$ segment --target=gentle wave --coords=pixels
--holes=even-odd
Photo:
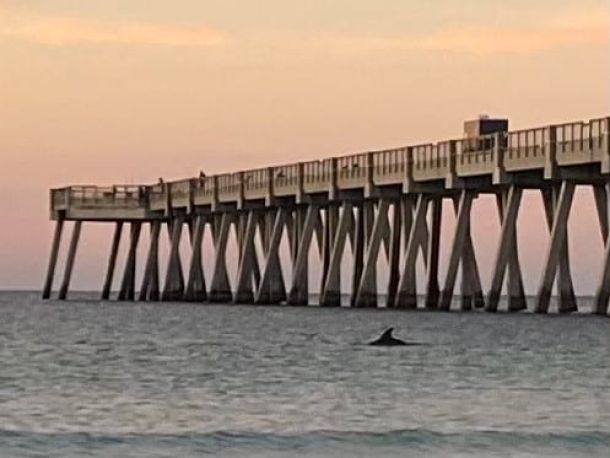
[[[84,432],[76,433],[42,433],[19,431],[0,430],[0,441],[6,445],[28,444],[33,447],[47,445],[55,447],[72,446],[96,449],[127,445],[136,446],[171,448],[185,446],[210,453],[228,449],[273,450],[277,451],[316,448],[341,448],[345,446],[361,446],[366,448],[391,447],[425,450],[443,449],[476,451],[506,449],[516,450],[523,449],[550,449],[587,451],[607,450],[610,446],[610,432],[602,431],[582,431],[534,433],[507,431],[489,431],[445,432],[418,429],[381,432],[349,431],[312,431],[303,433],[285,434],[238,431],[222,431],[174,435],[144,434],[97,434]]]

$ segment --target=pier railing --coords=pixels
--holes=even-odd
[[[329,192],[332,188],[346,190],[363,187],[368,184],[380,186],[403,183],[408,180],[419,182],[443,180],[452,175],[464,177],[491,174],[499,167],[508,171],[520,171],[542,169],[553,161],[558,165],[571,165],[598,162],[610,162],[610,117],[500,133],[472,138],[465,138],[303,162],[188,179],[152,185],[130,186],[72,186],[51,191],[51,211],[60,211],[69,208],[104,209],[129,209],[138,208],[153,211],[168,211],[172,208],[261,199],[276,196]]]

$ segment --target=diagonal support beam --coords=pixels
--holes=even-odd
[[[452,301],[457,273],[460,261],[463,257],[465,241],[470,228],[470,214],[473,198],[473,194],[471,191],[463,190],[460,196],[456,222],[456,226],[450,255],[445,283],[441,296],[439,305],[439,309],[446,311],[450,309]]]
[[[329,273],[331,257],[334,245],[334,240],[336,235],[340,217],[340,205],[336,202],[330,202],[327,206],[325,211],[324,232],[322,263],[322,270],[321,293],[324,289]]]
[[[353,225],[353,231],[352,254],[353,260],[351,284],[350,306],[354,307],[361,277],[363,268],[364,258],[365,236],[363,207],[361,202],[354,209],[355,215]]]
[[[379,250],[384,234],[388,229],[388,220],[387,215],[389,207],[389,202],[386,198],[379,201],[379,208],[377,217],[374,222],[370,237],[368,241],[362,276],[356,298],[355,307],[377,307],[376,265],[378,260]]]
[[[404,308],[413,309],[417,308],[416,273],[416,268],[417,254],[421,250],[427,234],[426,218],[429,201],[424,194],[418,195],[413,222],[408,238],[402,272],[398,285],[395,303],[395,308]]]
[[[309,252],[313,235],[315,228],[319,223],[320,217],[319,207],[314,204],[310,204],[307,208],[305,217],[301,227],[300,242],[298,248],[299,249],[293,269],[292,276],[292,282],[288,297],[288,303],[292,305],[307,305],[308,299],[307,282],[303,283],[302,279],[307,277]]]
[[[199,216],[196,220],[192,233],[191,242],[192,248],[192,252],[186,289],[184,296],[184,301],[197,302],[204,302],[207,298],[207,294],[202,262],[202,243],[206,220],[204,216]]]
[[[343,208],[339,218],[338,225],[334,234],[334,240],[332,244],[332,251],[330,256],[329,269],[320,297],[320,305],[330,307],[330,306],[337,307],[341,306],[341,283],[340,279],[341,263],[346,243],[347,237],[351,229],[353,218],[353,208],[351,202],[347,201],[343,204]]]
[[[563,181],[553,207],[553,219],[550,240],[544,264],[543,273],[538,291],[535,313],[547,313],[549,306],[553,283],[559,268],[560,312],[568,312],[575,309],[575,300],[570,300],[570,290],[573,297],[573,291],[569,274],[569,259],[567,255],[567,224],[575,188],[574,184],[568,181]],[[548,208],[548,202],[544,206]]]
[[[159,238],[162,224],[160,220],[151,221],[150,242],[142,283],[139,294],[139,301],[157,301],[160,299],[159,290],[159,267],[158,252]]]
[[[76,253],[81,231],[82,221],[76,221],[73,227],[72,236],[69,248],[68,255],[65,267],[63,280],[59,292],[59,300],[65,300],[67,296],[68,291],[74,264]]]
[[[461,262],[462,270],[461,303],[461,310],[465,311],[484,307],[484,300],[479,272],[477,261],[472,240],[471,226],[469,223],[465,237]],[[454,209],[457,215],[459,208],[459,199],[453,199]]]
[[[607,192],[610,191],[610,184],[604,185],[594,185],[593,188],[595,202],[600,225],[600,229],[603,241],[605,242],[608,238],[609,230],[609,220],[610,216],[609,207],[609,200],[610,194]]]
[[[431,199],[431,209],[430,232],[428,240],[426,270],[427,282],[425,304],[426,309],[436,309],[439,301],[439,282],[438,278],[440,243],[440,238],[442,214],[442,197],[438,196]]]
[[[226,260],[226,251],[230,230],[232,225],[235,221],[236,215],[232,213],[224,213],[222,216],[216,239],[215,250],[215,258],[213,274],[210,287],[209,300],[215,303],[223,303],[230,302],[233,297],[227,271]]]
[[[595,197],[600,223],[600,227],[605,246],[603,262],[601,274],[598,286],[595,294],[593,308],[593,314],[606,315],[608,312],[608,306],[610,299],[610,244],[609,223],[608,219],[610,215],[609,207],[610,205],[610,183],[603,187],[594,187]]]
[[[130,242],[127,255],[127,259],[125,264],[122,282],[118,297],[118,301],[133,301],[135,297],[135,279],[137,255],[137,250],[141,229],[141,222],[132,222],[130,225]]]
[[[286,289],[284,279],[284,275],[282,271],[279,254],[277,250],[274,255],[269,260],[269,267],[275,276],[270,284],[273,290],[270,294],[269,298],[280,302],[286,301]],[[273,232],[275,221],[277,214],[277,209],[270,208],[260,212],[259,227],[264,259],[269,251],[269,246]],[[257,278],[256,282],[257,286],[256,291],[260,290],[260,285],[262,281],[262,274],[259,269],[258,261],[255,265]],[[284,230],[283,224],[281,230]],[[280,232],[280,240],[282,234]],[[266,259],[263,261],[267,263]]]
[[[392,203],[392,222],[391,227],[388,222],[390,238],[390,242],[388,258],[389,268],[389,275],[386,306],[389,308],[394,308],[398,286],[400,279],[400,266],[401,244],[402,222],[402,212],[403,206],[401,200],[397,200]]]
[[[184,279],[182,265],[180,257],[180,242],[183,230],[184,218],[179,215],[174,218],[171,227],[171,245],[165,281],[164,288],[162,295],[162,301],[179,301],[183,299],[184,293]]]
[[[320,214],[316,221],[315,228],[314,227],[318,249],[319,256],[323,258],[324,252],[324,248],[325,230],[323,218]]]
[[[385,230],[382,235],[382,245],[386,258],[386,259],[390,260],[391,250],[391,232],[389,229],[391,228],[389,220],[389,212],[383,215],[379,212],[378,217],[386,218],[383,223],[388,230]]]
[[[101,300],[108,300],[110,295],[113,281],[116,263],[123,225],[123,221],[118,221],[115,225],[115,229],[112,240],[110,252],[105,279],[102,289]]]
[[[56,222],[49,261],[45,283],[43,287],[42,299],[49,299],[51,295],[53,285],[54,275],[56,267],[59,250],[61,242],[61,238],[64,222],[63,218],[56,221]]]
[[[462,309],[466,309],[464,305],[467,302],[472,308],[479,309],[485,307],[485,300],[482,287],[478,265],[474,249],[474,245],[472,239],[471,232],[469,229],[466,239],[464,250],[464,257],[462,261],[463,274],[462,293]]]
[[[247,214],[247,221],[242,243],[243,244],[242,251],[238,268],[235,293],[233,299],[233,303],[250,304],[254,302],[253,285],[254,265],[258,265],[258,261],[256,257],[254,241],[255,241],[257,221],[259,217],[253,209]]]
[[[260,304],[276,304],[286,300],[285,286],[279,260],[279,248],[285,224],[285,215],[286,211],[280,207],[276,211],[275,219],[273,225],[261,277],[261,281],[255,297],[255,303]]]
[[[512,223],[515,227],[512,233],[512,239],[510,242],[508,266],[507,292],[508,296],[508,311],[513,312],[527,309],[527,301],[524,288],[519,258],[519,254],[517,238],[516,219]],[[504,191],[502,194],[497,196],[497,199],[501,221],[504,219],[505,208],[508,208],[509,191]]]
[[[515,252],[517,251],[516,242],[516,223],[522,196],[522,189],[512,185],[506,194],[505,203],[502,204],[503,209],[501,213],[502,222],[499,246],[496,255],[492,277],[491,286],[489,293],[485,310],[489,312],[496,312],[499,304],[505,273],[507,269],[513,262],[513,269],[516,269],[517,274],[513,271],[512,283],[509,287],[509,295],[515,294],[515,287],[517,287],[517,294],[521,295],[523,302],[525,302],[525,298],[518,261],[514,264]],[[511,278],[511,273],[509,270],[509,281]]]

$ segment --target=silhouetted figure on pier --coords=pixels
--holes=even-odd
[[[405,341],[398,339],[394,338],[392,335],[394,328],[390,327],[377,339],[369,343],[369,345],[378,346],[404,346],[409,345]]]

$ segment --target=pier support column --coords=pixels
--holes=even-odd
[[[133,301],[135,297],[135,275],[136,271],[137,249],[141,228],[141,222],[132,222],[130,225],[130,244],[128,249],[127,258],[124,269],[123,277],[118,298],[119,301]]]
[[[183,299],[184,295],[184,278],[180,254],[180,242],[183,230],[184,219],[180,214],[172,220],[171,235],[171,245],[166,275],[162,297],[162,301],[179,301]]]
[[[324,294],[325,286],[328,281],[331,259],[338,228],[340,215],[340,204],[336,202],[330,202],[326,208],[326,215],[324,227],[324,233],[322,261],[323,272],[322,276],[320,296],[320,302],[322,305],[322,295]],[[332,273],[339,276],[338,282],[340,285],[340,269]],[[334,304],[328,302],[325,306],[330,306]]]
[[[461,303],[461,310],[466,311],[479,308],[483,308],[485,303],[482,288],[480,276],[472,239],[471,229],[471,225],[468,223],[463,249],[463,254],[461,262],[462,270]],[[453,199],[454,209],[457,215],[459,209],[459,199]],[[473,199],[476,197],[473,193]]]
[[[364,220],[362,203],[360,203],[354,208],[355,212],[354,226],[353,231],[354,232],[352,248],[353,260],[353,265],[350,300],[350,306],[354,307],[362,274],[364,259],[364,248],[365,244],[364,225]]]
[[[210,288],[209,297],[210,301],[216,303],[223,303],[230,302],[233,297],[227,271],[226,262],[226,250],[230,229],[235,219],[235,215],[231,213],[222,214],[220,227],[218,231],[215,247],[215,259],[213,275]]]
[[[390,308],[394,308],[398,286],[400,279],[400,265],[401,245],[402,223],[402,218],[403,206],[401,200],[397,200],[392,203],[392,223],[389,230],[390,238],[388,259],[389,267],[389,275],[386,307]]]
[[[233,298],[233,303],[244,304],[251,304],[255,301],[253,291],[258,288],[260,280],[254,280],[254,266],[258,266],[258,261],[255,250],[255,241],[257,222],[259,217],[253,209],[247,213],[247,219],[244,232],[240,260],[238,267],[235,292]],[[255,281],[254,288],[252,282]]]
[[[596,208],[600,225],[600,230],[604,244],[607,241],[610,229],[610,190],[610,183],[603,185],[593,185],[593,190]]]
[[[468,236],[470,225],[470,213],[474,194],[466,189],[461,192],[456,221],[456,226],[449,261],[445,283],[440,300],[439,309],[447,311],[450,309],[453,298],[454,288],[458,269],[460,261],[464,256],[464,250],[467,234]]]
[[[299,211],[299,219],[297,226],[301,226],[299,241],[298,252],[292,273],[292,282],[288,297],[288,303],[291,305],[307,305],[308,301],[308,294],[307,275],[309,251],[311,244],[313,234],[316,226],[319,222],[320,216],[319,207],[314,204],[310,204],[306,209],[306,213],[302,226],[300,221],[303,213]]]
[[[338,225],[329,235],[334,235],[334,240],[332,244],[332,251],[330,257],[328,274],[320,295],[320,306],[341,307],[341,280],[340,278],[341,264],[347,237],[351,229],[353,222],[353,213],[352,204],[349,200],[343,204],[343,208],[339,218]]]
[[[237,219],[237,238],[238,252],[238,256],[240,260],[243,254],[245,234],[247,226],[249,211],[239,211]]]
[[[319,208],[319,216],[316,221],[315,228],[314,226],[314,231],[318,248],[318,254],[323,264],[324,248],[325,228],[324,221],[322,215],[322,210],[323,209]]]
[[[66,299],[69,288],[70,281],[76,254],[78,243],[80,236],[82,221],[75,221],[74,225],[66,263],[65,267],[63,280],[60,288],[58,297],[61,301]]]
[[[407,240],[405,258],[401,276],[398,284],[395,304],[395,308],[413,309],[417,308],[416,271],[416,266],[417,256],[420,249],[423,251],[422,245],[427,247],[428,233],[426,219],[429,201],[427,197],[423,194],[418,194],[414,217],[410,232]]]
[[[518,252],[516,240],[516,224],[523,190],[513,185],[504,193],[505,197],[498,202],[501,218],[501,231],[498,249],[496,254],[490,289],[485,310],[489,312],[496,312],[500,298],[506,269],[509,269],[508,287],[509,301],[509,310],[516,311],[526,308],[526,302],[518,258]]]
[[[374,220],[374,224],[369,236],[366,251],[365,259],[360,284],[356,298],[355,307],[377,307],[378,303],[376,273],[376,266],[379,253],[379,249],[385,233],[388,229],[388,220],[387,215],[390,203],[389,200],[381,198],[379,202],[377,218]],[[365,215],[365,219],[370,218]]]
[[[598,286],[596,290],[593,307],[593,314],[606,315],[608,312],[608,306],[610,298],[610,245],[609,228],[610,224],[608,219],[610,215],[610,184],[606,184],[606,187],[598,186],[594,187],[596,204],[600,222],[600,227],[605,246],[602,270]]]
[[[527,309],[527,302],[524,289],[520,264],[519,257],[519,253],[517,240],[516,217],[515,213],[515,219],[509,223],[516,227],[512,231],[512,239],[509,243],[508,274],[507,284],[508,302],[508,311],[513,312]],[[506,213],[505,209],[508,208],[509,191],[503,191],[501,195],[498,195],[498,203],[501,222],[505,218],[504,214]]]
[[[536,313],[547,313],[549,307],[553,283],[559,268],[560,312],[564,313],[577,310],[570,276],[567,237],[567,224],[575,188],[574,183],[563,181],[558,192],[554,192],[556,199],[545,193],[545,205],[548,221],[552,209],[551,238],[546,255],[542,276],[537,296]]]
[[[260,282],[255,299],[255,304],[278,304],[286,299],[285,287],[279,259],[279,248],[285,225],[285,210],[280,207],[275,210],[275,215],[265,257],[265,261]]]
[[[268,297],[270,302],[265,302],[268,304],[276,304],[286,300],[286,296],[285,285],[279,257],[279,251],[276,251],[275,255],[269,259],[270,264],[269,269],[276,277],[272,279],[269,287],[273,288]],[[260,212],[260,218],[259,229],[261,234],[261,238],[263,251],[263,257],[266,258],[269,251],[274,228],[275,220],[277,212],[277,208],[268,208]],[[260,288],[260,283],[262,280],[262,275],[260,272],[256,290],[257,292]],[[282,236],[283,226],[280,230],[280,241]],[[255,267],[258,269],[258,262]]]
[[[411,195],[403,195],[400,202],[401,222],[402,237],[404,240],[404,246],[400,249],[404,251],[405,257],[408,250],[409,239],[413,225],[415,206]],[[397,279],[396,288],[390,301],[390,293],[388,290],[388,305],[396,308],[400,306],[398,302],[398,294],[400,287],[401,280],[400,259],[397,270]],[[406,273],[409,277],[404,280],[405,283],[409,285],[416,285],[416,274],[415,269],[411,269]]]
[[[158,248],[159,240],[162,224],[160,220],[151,221],[150,236],[150,243],[139,295],[139,301],[159,301],[160,297],[159,288],[159,271]]]
[[[382,233],[382,242],[381,246],[383,247],[383,251],[389,263],[390,258],[391,240],[391,233],[390,229],[391,229],[389,217],[389,211],[385,216],[386,221],[382,223],[388,229]]]
[[[485,307],[485,300],[479,271],[470,230],[467,235],[466,242],[464,249],[463,270],[464,274],[462,280],[463,284],[462,293],[462,309],[466,309],[464,304],[470,302],[470,308],[480,309]]]
[[[206,287],[202,263],[202,245],[203,235],[206,223],[206,217],[202,215],[198,216],[193,230],[192,243],[192,252],[189,269],[189,273],[184,298],[185,301],[194,302],[204,302],[207,298]]]
[[[124,222],[120,221],[115,224],[115,229],[111,245],[111,247],[105,279],[102,290],[101,299],[104,300],[108,300],[110,295],[111,290],[113,281],[116,262],[122,231],[123,223]]]
[[[425,302],[426,309],[437,309],[439,301],[439,283],[438,279],[439,259],[440,236],[442,213],[442,196],[436,196],[431,199],[431,213],[430,230],[428,242],[427,261],[427,288]]]
[[[332,239],[334,235],[331,231],[331,224],[330,220],[331,208],[330,204],[320,211],[323,215],[322,222],[322,234],[323,232],[321,255],[321,264],[322,268],[321,279],[321,291],[326,283],[330,263],[330,259],[332,248]]]
[[[47,275],[43,289],[42,298],[45,299],[49,299],[51,295],[58,254],[61,242],[61,237],[64,223],[63,219],[58,219],[56,222],[47,271]]]
[[[375,216],[375,200],[365,200],[362,207],[362,211],[364,230],[364,259],[361,277],[358,286],[354,307],[377,307],[377,265],[378,253],[380,245],[384,236],[383,232],[387,229],[385,223],[387,223],[387,214],[388,202],[384,200],[380,200],[377,218]]]

